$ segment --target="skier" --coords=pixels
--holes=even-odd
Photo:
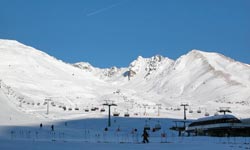
[[[41,124],[43,123],[40,123],[40,127],[41,129],[43,125]]]
[[[51,128],[52,131],[54,131],[54,125],[52,125]]]
[[[149,138],[149,135],[145,129],[144,130],[142,135],[143,139],[143,143],[149,143],[148,136]]]

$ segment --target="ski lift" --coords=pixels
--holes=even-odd
[[[87,108],[83,111],[88,112],[89,112],[89,109]]]
[[[131,115],[129,113],[125,113],[124,116],[125,117],[129,117]]]
[[[151,125],[147,124],[147,119],[146,122],[144,126],[144,130],[150,130],[150,126]]]
[[[101,108],[100,112],[105,112],[105,109],[103,108]]]
[[[115,112],[114,111],[113,116],[119,116],[121,114],[117,112]]]
[[[209,113],[207,112],[205,112],[205,116],[209,116]]]
[[[135,116],[138,116],[138,113],[134,113]]]
[[[74,109],[77,111],[79,111],[79,108],[77,107]]]
[[[158,122],[155,126],[155,130],[157,131],[161,129],[161,124],[160,126],[159,120]]]
[[[96,107],[92,107],[91,110],[92,111],[96,111],[98,109]]]
[[[197,113],[201,113],[200,107],[197,111]]]
[[[68,111],[72,111],[72,108],[68,108]]]
[[[37,103],[37,106],[41,105],[39,104],[41,103]]]
[[[127,111],[124,115],[124,117],[129,117],[131,115],[127,112],[129,112],[128,108]]]
[[[120,113],[116,111],[116,108],[113,114],[113,116],[119,116],[120,114]]]
[[[67,108],[66,107],[66,106],[64,106],[62,107],[65,112]]]

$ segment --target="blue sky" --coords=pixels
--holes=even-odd
[[[13,39],[41,50],[57,58],[69,63],[84,61],[89,62],[93,65],[101,68],[114,66],[123,67],[127,66],[140,55],[144,57],[149,57],[158,54],[175,59],[193,49],[199,49],[205,51],[218,52],[242,62],[250,63],[250,0],[37,0],[0,0],[0,39]]]

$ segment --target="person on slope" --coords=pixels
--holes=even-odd
[[[141,142],[145,143],[149,143],[148,136],[149,138],[149,135],[145,129],[143,131],[142,138],[143,136],[143,141]]]

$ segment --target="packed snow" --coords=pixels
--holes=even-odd
[[[72,149],[81,149],[85,147],[89,149],[167,149],[180,149],[184,147],[191,149],[250,149],[249,138],[182,137],[178,137],[176,133],[168,129],[174,125],[173,120],[178,119],[183,119],[183,109],[179,104],[188,103],[187,118],[194,119],[202,117],[206,114],[214,115],[220,107],[229,107],[233,114],[239,118],[249,118],[250,92],[250,66],[226,57],[220,54],[204,52],[197,50],[193,50],[175,60],[158,55],[148,58],[139,57],[126,68],[97,68],[86,62],[81,62],[74,64],[69,64],[55,58],[41,51],[12,40],[0,40],[0,149]],[[142,129],[147,124],[153,127],[158,123],[163,128],[155,132],[150,131],[150,144],[141,144]],[[118,104],[111,108],[111,112],[118,112],[121,117],[112,117],[112,125],[106,132],[108,108],[103,106],[105,102]],[[55,127],[55,131],[51,131],[52,123]],[[127,113],[131,117],[122,117]],[[43,127],[38,127],[41,122]],[[134,133],[134,129],[139,130]],[[163,137],[164,133],[168,136]]]

